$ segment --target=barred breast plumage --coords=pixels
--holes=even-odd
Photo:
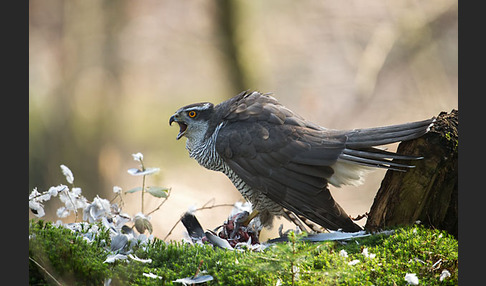
[[[279,216],[283,215],[283,208],[265,195],[263,195],[261,191],[254,190],[239,177],[225,162],[216,150],[216,141],[220,130],[223,126],[222,122],[215,130],[209,139],[199,143],[196,141],[186,141],[186,147],[189,152],[191,158],[193,158],[202,166],[210,170],[223,172],[231,181],[236,188],[242,195],[247,200],[252,204],[253,209],[259,212],[260,221],[264,227],[272,227],[273,216]]]

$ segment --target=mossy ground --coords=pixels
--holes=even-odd
[[[458,281],[458,243],[456,239],[444,232],[417,226],[396,229],[393,235],[374,235],[345,242],[335,242],[312,243],[297,241],[275,244],[262,252],[234,251],[215,249],[211,246],[194,246],[179,242],[167,243],[156,238],[146,245],[132,247],[132,254],[140,258],[152,258],[152,263],[143,263],[133,260],[120,260],[113,263],[103,263],[109,254],[110,239],[107,231],[100,232],[93,241],[89,242],[85,239],[62,227],[57,227],[47,222],[31,220],[29,226],[29,277],[31,285],[56,285],[55,281],[49,277],[48,273],[64,285],[103,285],[106,278],[112,278],[111,285],[181,285],[172,281],[181,278],[193,276],[198,270],[214,277],[207,285],[275,285],[279,282],[283,285],[371,285],[406,285],[404,278],[407,273],[415,273],[419,279],[420,285],[456,285]],[[439,276],[444,269],[449,271],[451,276],[439,283]],[[146,277],[142,273],[154,273],[162,279]],[[373,259],[362,254],[365,247],[370,254],[376,255]],[[360,260],[356,265],[348,265],[352,260]],[[341,250],[346,250],[347,257],[343,256]]]

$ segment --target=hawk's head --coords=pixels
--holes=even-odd
[[[208,130],[209,126],[209,120],[211,119],[214,109],[214,104],[207,102],[192,104],[185,106],[176,111],[176,113],[170,117],[169,122],[170,126],[174,122],[178,123],[180,128],[179,132],[176,138],[178,141],[182,136],[186,136],[190,140],[203,140]]]

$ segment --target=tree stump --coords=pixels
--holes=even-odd
[[[407,162],[416,167],[406,172],[387,171],[375,198],[369,213],[365,229],[371,231],[397,226],[411,225],[419,220],[424,225],[435,228],[445,230],[456,237],[458,232],[458,110],[453,110],[449,113],[441,112],[438,116],[430,131],[419,139],[401,142],[396,153],[425,157],[420,160]]]

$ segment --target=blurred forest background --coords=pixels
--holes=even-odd
[[[347,129],[387,125],[425,119],[458,107],[458,5],[456,0],[430,1],[407,0],[391,1],[310,1],[271,0],[263,1],[233,0],[205,1],[153,0],[141,1],[46,0],[29,2],[29,192],[35,187],[43,191],[54,185],[67,184],[58,165],[65,164],[73,171],[76,185],[90,201],[97,195],[111,200],[115,184],[127,190],[141,185],[141,177],[131,177],[126,170],[138,166],[130,154],[142,151],[147,167],[160,167],[160,174],[148,178],[147,184],[173,188],[167,203],[151,216],[155,236],[163,238],[178,219],[191,206],[200,207],[212,198],[216,204],[231,203],[243,199],[224,175],[206,170],[188,157],[184,140],[176,141],[177,127],[169,127],[168,119],[180,106],[201,101],[221,102],[246,89],[274,93],[281,103],[308,119],[328,128]],[[382,170],[369,174],[363,186],[330,189],[336,199],[351,216],[368,212],[384,175]],[[226,220],[230,207],[202,211],[196,213],[204,228],[214,228]],[[126,194],[124,211],[132,215],[140,211],[140,195]],[[46,219],[56,221],[55,212],[60,205],[54,201],[46,204]],[[159,202],[146,196],[146,210],[154,208]],[[170,238],[181,239],[183,227],[179,225]],[[273,236],[282,221],[278,221],[269,236]]]

